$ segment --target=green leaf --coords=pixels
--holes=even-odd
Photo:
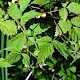
[[[77,52],[78,51],[80,47],[78,43],[75,43],[75,51]]]
[[[55,40],[52,42],[55,47],[60,53],[63,57],[64,55],[64,57],[66,60],[69,55],[69,50],[68,50],[66,45],[64,44],[66,43],[62,43],[56,40]]]
[[[9,35],[15,35],[17,32],[17,26],[16,25],[13,21],[7,20],[3,22],[0,22],[0,29],[4,34]]]
[[[43,5],[49,3],[51,1],[49,0],[35,0],[31,3],[34,4]]]
[[[70,64],[71,65],[77,61],[79,58],[80,60],[80,54],[79,54],[77,55],[76,55],[74,59]]]
[[[50,58],[46,60],[46,64],[51,68],[53,68],[56,64],[58,61],[57,59],[53,57],[48,57]]]
[[[78,38],[78,36],[74,28],[71,28],[69,31],[69,39],[71,39],[76,42],[77,42]]]
[[[65,2],[67,3],[62,3],[62,6],[65,7],[66,7],[69,2]]]
[[[28,46],[34,45],[36,43],[34,37],[28,37]]]
[[[59,14],[62,20],[63,19],[65,21],[66,21],[68,14],[68,12],[66,8],[61,8],[59,12]]]
[[[38,54],[37,62],[40,63],[44,62],[46,59],[47,58],[51,55],[53,54],[54,50],[53,45],[51,43],[47,43],[43,45],[42,45],[39,50],[40,52]]]
[[[71,76],[72,73],[71,72],[68,68],[66,71],[67,72],[67,76]],[[70,79],[70,78],[69,77],[69,79]]]
[[[6,58],[6,61],[10,63],[11,64],[18,62],[21,58],[21,54],[14,52],[12,52],[8,54]]]
[[[22,60],[23,64],[28,65],[30,64],[30,57],[26,54],[22,54],[23,58]]]
[[[38,38],[36,39],[36,43],[37,43],[39,47],[43,45],[44,44],[51,42],[53,40],[48,36],[44,36],[40,38]]]
[[[48,36],[44,36],[40,38],[37,38],[36,36],[36,42],[34,37],[28,37],[28,46],[29,46],[33,45],[37,43],[39,47],[40,46],[44,44],[52,41],[52,39]]]
[[[15,3],[12,3],[9,8],[8,10],[8,14],[15,20],[17,20],[21,18],[21,14],[20,11]]]
[[[4,20],[6,20],[10,17],[8,16],[10,15],[6,14],[5,13]]]
[[[74,27],[75,30],[77,35],[78,35],[79,39],[80,37],[80,28],[76,27]]]
[[[69,31],[72,25],[70,21],[69,20],[65,21],[61,20],[59,21],[59,25],[61,29],[63,32],[63,33],[67,33],[67,31]]]
[[[41,52],[39,50],[35,50],[34,53],[35,56],[39,56],[37,55]]]
[[[44,36],[42,37],[38,39],[37,38],[37,43],[41,42],[42,43],[47,42],[51,42],[52,41],[51,37],[47,36]]]
[[[70,80],[72,79],[76,80],[77,78],[75,74],[73,74]]]
[[[67,78],[66,72],[65,71],[61,63],[61,70],[59,71],[60,75],[66,78]]]
[[[39,38],[36,37],[36,42],[34,37],[28,37],[28,46],[29,46],[33,45],[37,43],[39,47],[44,44],[52,41],[52,39],[48,36],[44,36]]]
[[[79,48],[80,46],[80,40],[79,38],[78,42]]]
[[[5,13],[0,7],[0,16],[3,15],[5,15]]]
[[[21,33],[19,33],[8,41],[8,48],[7,46],[6,50],[13,51],[21,51],[25,43],[24,35],[21,31]]]
[[[20,10],[22,12],[27,8],[31,0],[19,0]]]
[[[55,30],[55,35],[53,36],[57,36],[62,34],[61,30],[58,25]]]
[[[6,59],[0,58],[0,68],[4,68],[12,66],[11,65],[11,64],[6,61],[4,60]]]
[[[28,36],[36,35],[41,34],[41,33],[46,31],[47,30],[51,27],[49,24],[33,24],[33,26],[32,24],[26,32]]]
[[[74,73],[76,72],[76,67],[74,66],[69,67],[71,68],[67,68]]]
[[[80,14],[80,5],[77,3],[73,2],[69,4],[67,8],[69,11],[75,14]]]
[[[25,12],[21,18],[21,24],[23,25],[28,21],[31,19],[36,17],[37,16],[41,15],[42,13],[34,11],[36,10],[31,10],[33,11],[30,11],[26,13]]]
[[[65,72],[65,71],[60,70],[59,72],[61,76],[65,77],[66,79],[67,76]]]
[[[75,26],[80,27],[80,17],[75,17],[71,19],[72,24]]]
[[[57,2],[49,2],[49,3],[44,5],[44,9],[47,10],[51,8],[51,9],[54,8],[54,4]],[[51,11],[50,15],[52,13]]]
[[[5,13],[0,7],[0,19],[3,17],[1,16],[6,14]]]

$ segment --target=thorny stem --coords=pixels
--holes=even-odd
[[[40,9],[40,7],[30,6],[31,7],[36,9]]]
[[[28,48],[27,51],[35,58],[36,58],[33,54]]]
[[[25,26],[22,26],[19,21],[16,21],[19,26],[20,24],[20,27],[24,34],[25,40],[25,46],[27,50],[28,48],[28,42],[26,33],[26,29]]]
[[[66,40],[72,44],[74,44],[76,43],[70,40],[64,35],[62,33],[62,35]]]
[[[50,14],[48,13],[58,12],[60,10],[55,10],[46,12],[43,13],[47,13]],[[42,8],[38,7],[28,5],[31,7],[35,9],[39,9],[40,10]]]
[[[22,31],[24,31],[22,26],[20,25],[19,21],[16,21],[16,22],[20,27]]]
[[[60,10],[52,10],[54,11],[44,12],[47,13],[58,12]]]
[[[61,35],[59,30],[58,29],[59,34],[52,40],[54,40],[59,36]],[[58,26],[58,25],[55,20],[54,18],[54,23],[57,28]]]
[[[53,40],[54,40],[59,36],[63,41],[65,40],[60,36],[62,35],[68,42],[72,44],[74,44],[76,43],[70,40],[63,34],[61,34],[59,30],[57,31],[59,32],[58,36],[56,36]],[[57,28],[58,26],[58,25],[54,19],[54,22],[56,26]]]
[[[26,33],[26,29],[25,26],[22,26],[19,21],[16,21],[16,22],[20,27],[24,34],[25,40],[25,46],[27,50],[27,52],[29,52],[32,56],[36,58],[33,54],[28,48],[28,38]]]

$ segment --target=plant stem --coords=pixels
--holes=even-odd
[[[1,37],[1,50],[4,49],[4,34],[2,32]],[[4,68],[2,68],[1,71],[2,76],[2,80],[4,80]],[[4,58],[4,51],[2,51],[1,56],[1,58]]]
[[[28,38],[26,33],[26,29],[25,26],[22,26],[19,21],[16,21],[16,22],[20,27],[24,34],[25,40],[25,46],[27,50],[27,52],[29,52],[32,56],[36,58],[33,54],[28,48]]]
[[[69,40],[66,36],[62,34],[62,35],[68,42],[72,44],[77,44],[74,42]]]
[[[24,80],[29,80],[29,79],[32,74],[32,70],[28,75],[26,79]]]
[[[28,48],[28,41],[27,37],[26,30],[25,26],[22,26],[19,21],[16,21],[19,26],[20,24],[20,27],[24,34],[25,40],[25,46],[27,50]]]

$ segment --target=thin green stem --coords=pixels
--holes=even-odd
[[[36,42],[36,37],[36,35],[34,35],[34,31],[32,31],[32,36],[34,37],[34,41]],[[35,44],[37,51],[39,49],[38,45],[39,44],[35,43]]]
[[[4,34],[2,32],[1,37],[1,49],[4,49]],[[4,80],[4,68],[1,69],[1,73],[2,75],[1,74],[2,80]],[[1,58],[4,58],[4,51],[2,51],[1,54]]]

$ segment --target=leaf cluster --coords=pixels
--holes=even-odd
[[[8,4],[10,6],[8,6],[6,11],[2,8],[0,8],[0,28],[1,32],[8,36],[9,36],[8,45],[7,47],[0,51],[6,50],[10,53],[6,55],[6,59],[0,58],[0,67],[10,67],[14,68],[15,65],[16,67],[16,69],[20,69],[21,72],[13,73],[13,76],[15,80],[20,79],[20,77],[16,77],[16,76],[22,75],[22,73],[25,73],[25,79],[28,72],[32,70],[32,77],[36,78],[38,80],[61,80],[78,80],[76,79],[80,78],[80,74],[78,72],[80,69],[78,68],[80,64],[78,66],[75,64],[79,63],[80,59],[80,16],[80,5],[78,0],[76,1],[70,2],[73,0],[63,0],[59,1],[55,0],[56,1],[50,0],[17,0],[17,2],[13,1]],[[2,3],[1,4],[4,2],[2,1],[1,0]],[[45,72],[45,76],[44,74]]]

